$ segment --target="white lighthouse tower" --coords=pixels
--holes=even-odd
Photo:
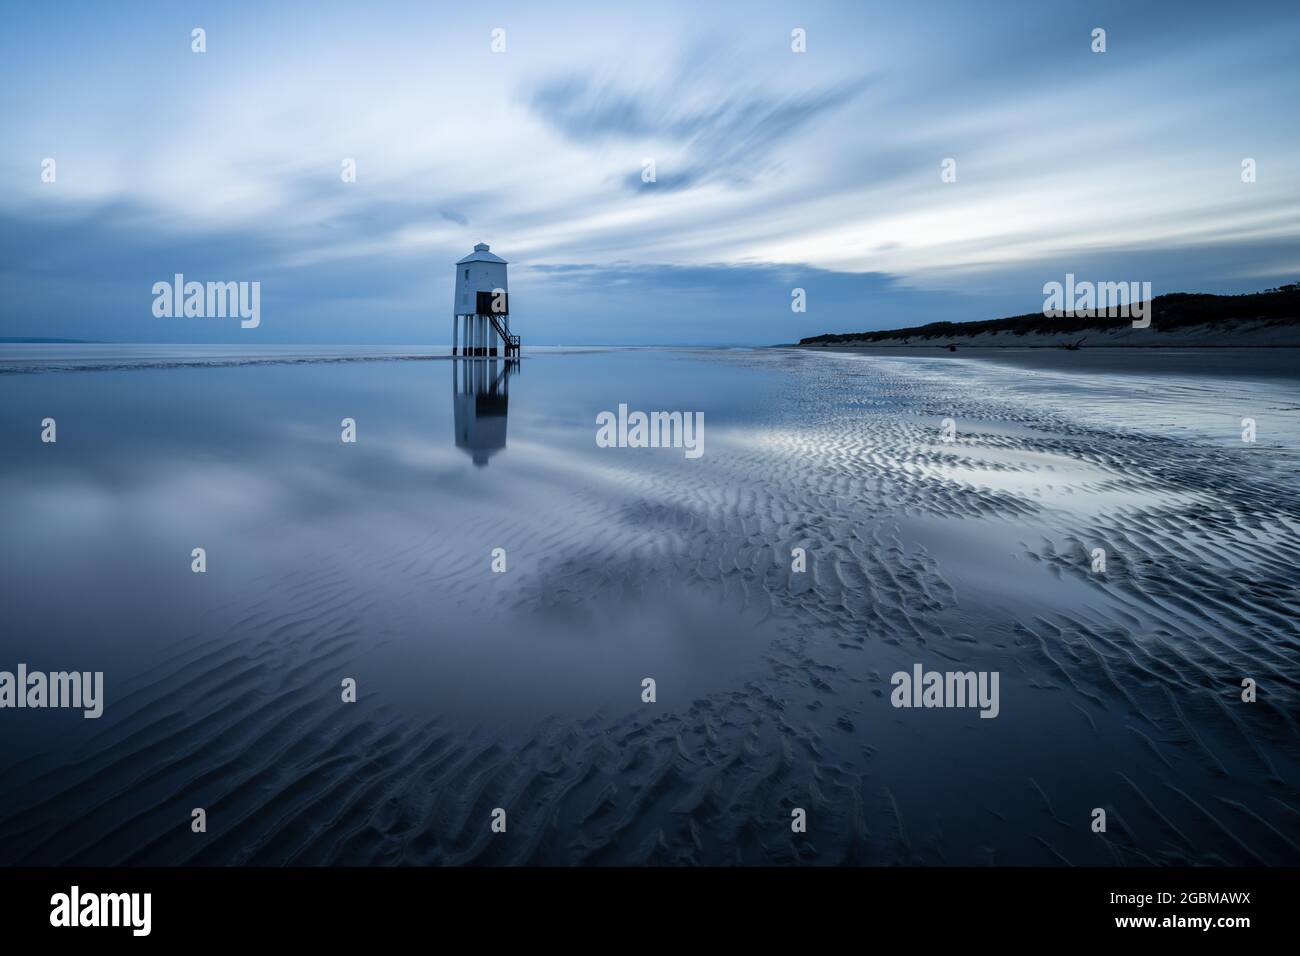
[[[475,245],[472,252],[457,262],[453,316],[452,354],[468,356],[498,356],[513,357],[519,355],[520,339],[510,332],[506,260],[490,252],[488,244],[481,242]]]

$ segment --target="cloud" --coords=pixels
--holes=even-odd
[[[617,78],[598,79],[573,73],[543,81],[525,98],[531,110],[543,122],[583,150],[611,143],[658,145],[675,161],[649,184],[638,167],[622,180],[631,191],[676,191],[715,181],[742,188],[771,167],[773,153],[794,143],[804,130],[853,101],[870,85],[867,77],[850,78],[809,92],[774,93],[756,85],[741,91],[717,78],[716,67],[705,70],[700,57],[686,57],[678,68],[659,81],[631,87]]]
[[[264,281],[264,341],[444,342],[452,263],[481,238],[507,257],[528,341],[772,341],[920,319],[941,306],[960,319],[1033,310],[1043,281],[1073,271],[1151,280],[1163,289],[1236,291],[1294,279],[1300,228],[1300,129],[1281,121],[1300,94],[1300,71],[1290,46],[1300,12],[1247,5],[1251,13],[1167,3],[1099,3],[1086,22],[1033,3],[975,9],[965,2],[866,10],[859,2],[825,3],[799,12],[809,52],[791,53],[789,12],[750,4],[665,3],[649,18],[609,5],[530,5],[505,13],[510,52],[495,56],[478,12],[409,2],[367,12],[329,6],[291,23],[249,6],[211,10],[208,55],[188,52],[188,24],[163,3],[86,15],[71,27],[37,6],[0,14],[0,81],[16,108],[0,111],[0,277],[0,334],[147,340],[233,335],[214,327],[156,324],[139,290],[178,271],[215,279]],[[806,317],[789,313],[789,286],[816,280]],[[1093,15],[1106,21],[1110,50],[1100,57],[1087,49]],[[1237,176],[1242,156],[1258,160],[1259,180],[1247,187]],[[40,183],[39,160],[58,158],[58,184]],[[958,182],[940,182],[943,158],[957,159]],[[357,182],[339,181],[342,158],[357,160]],[[641,182],[643,158],[655,159],[656,183]]]

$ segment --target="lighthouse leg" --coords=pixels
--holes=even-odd
[[[452,331],[452,348],[451,353],[453,357],[457,355],[459,317],[454,315],[453,314]]]

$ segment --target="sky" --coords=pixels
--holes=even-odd
[[[1150,281],[1154,291],[1248,292],[1300,279],[1300,5],[1293,2],[883,2],[293,3],[144,2],[101,4],[8,0],[0,7],[0,336],[176,343],[449,345],[455,262],[481,240],[510,262],[512,326],[527,344],[773,344],[811,335],[1040,312],[1049,280]],[[261,283],[261,322],[254,330],[227,318],[156,318],[152,286],[179,273],[188,280]],[[206,53],[191,50],[194,28],[206,31]],[[1242,160],[1255,160],[1255,182],[1242,182]],[[793,30],[804,30],[807,52],[792,51]],[[803,289],[806,311],[793,311],[792,289]],[[1097,27],[1105,30],[1106,52],[1092,52]],[[355,161],[355,182],[344,182],[344,160]]]

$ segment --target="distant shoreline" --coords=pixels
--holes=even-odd
[[[1130,318],[1084,315],[1050,318],[1040,312],[998,319],[967,322],[936,322],[904,329],[825,334],[801,339],[795,347],[849,349],[860,348],[924,350],[1053,348],[1067,350],[1091,348],[1300,348],[1300,283],[1260,292],[1233,296],[1178,293],[1153,298],[1143,311],[1149,318],[1147,327],[1138,329]]]
[[[899,336],[868,341],[864,340],[824,343],[797,342],[783,347],[843,351],[872,350],[906,352],[963,351],[994,351],[1024,349],[1112,348],[1154,350],[1171,349],[1285,349],[1300,348],[1300,322],[1283,329],[1273,326],[1263,329],[1253,328],[1230,332],[1218,330],[1213,334],[1154,333],[1150,336],[1120,336],[1103,332],[1087,336],[1058,333],[1028,333],[1020,335],[951,334],[920,341]]]
[[[1278,349],[1300,349],[1300,342],[1258,344],[1254,343],[1238,344],[1207,344],[1200,341],[1175,341],[1147,344],[1119,343],[1097,343],[1095,347],[1101,349],[1143,350],[1149,351],[1202,349],[1254,351]],[[903,344],[894,345],[887,342],[862,344],[838,344],[818,346],[795,343],[772,346],[773,348],[816,349],[838,352],[892,352],[909,353],[950,352],[949,343]],[[950,343],[958,346],[958,351],[971,352],[1008,352],[1018,350],[1063,350],[1060,345],[1025,342],[1008,342],[998,345],[975,345],[954,340]]]
[[[0,344],[109,344],[96,340],[87,340],[67,338],[18,337],[8,337],[0,336]]]

